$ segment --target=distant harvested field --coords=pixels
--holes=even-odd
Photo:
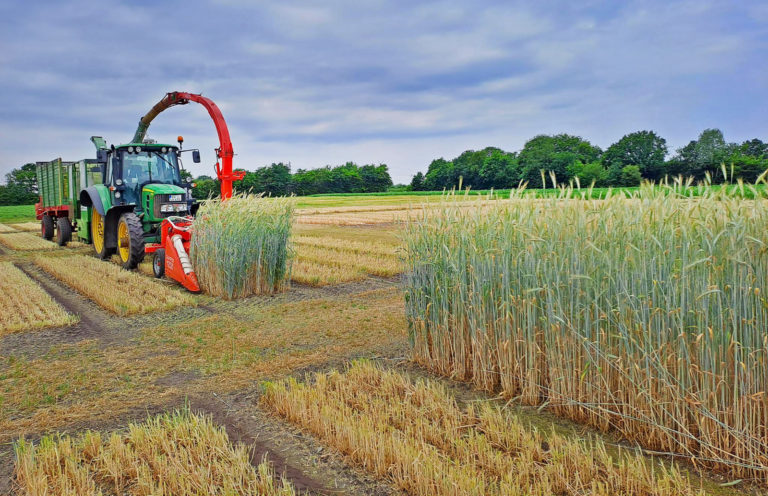
[[[36,283],[10,262],[0,262],[0,336],[14,332],[46,327],[70,325],[78,321],[77,317],[68,313],[57,303]]]
[[[12,224],[12,226],[15,230],[19,231],[32,232],[36,232],[41,230],[41,226],[40,222],[26,222],[24,223],[20,223]]]
[[[0,233],[9,233],[14,232],[17,230],[12,227],[4,224],[0,224]]]
[[[171,309],[183,305],[197,305],[197,300],[175,288],[171,288],[134,272],[127,271],[114,264],[101,261],[93,257],[81,255],[53,258],[37,257],[34,262],[54,276],[92,300],[102,307],[118,315],[123,315]]]
[[[75,438],[67,436],[46,436],[36,445],[22,439],[15,445],[16,459],[15,479],[24,495],[37,496],[53,494],[91,496],[106,494],[158,495],[162,494],[185,496],[208,494],[234,494],[276,496],[291,496],[297,494],[290,484],[279,481],[266,460],[255,467],[250,463],[250,453],[244,445],[233,446],[224,429],[215,425],[210,418],[183,411],[151,418],[142,424],[131,423],[125,434],[114,433],[108,436],[89,431]]]
[[[58,247],[54,242],[47,241],[40,237],[26,232],[11,232],[9,233],[4,233],[0,235],[0,243],[13,250],[22,251],[48,250],[52,250]]]
[[[316,247],[320,248],[339,249],[357,253],[383,255],[386,256],[397,256],[397,245],[386,243],[379,243],[341,239],[329,236],[294,236],[293,241],[298,246]]]
[[[402,265],[399,259],[392,255],[370,255],[363,253],[338,249],[321,248],[312,246],[300,246],[297,247],[297,258],[303,261],[339,267],[348,267],[356,269],[368,274],[384,277],[391,277],[402,272]]]
[[[409,210],[398,209],[389,211],[369,211],[352,213],[330,214],[301,215],[297,216],[297,222],[301,224],[332,225],[341,225],[345,226],[366,225],[386,224],[405,221],[409,218]]]
[[[591,444],[569,440],[555,434],[545,436],[524,426],[516,417],[487,402],[460,408],[445,388],[433,380],[413,381],[403,374],[384,370],[369,362],[355,362],[345,375],[335,372],[311,375],[303,384],[292,378],[278,383],[268,383],[261,400],[263,405],[290,421],[309,431],[334,448],[345,454],[350,461],[379,477],[386,477],[407,494],[424,496],[556,494],[563,495],[604,495],[627,494],[669,496],[703,494],[676,470],[653,470],[641,457],[626,453],[614,460],[599,442]]]
[[[354,281],[360,281],[367,277],[364,272],[354,267],[348,266],[337,266],[312,262],[298,258],[292,262],[291,279],[294,282],[311,286],[325,286]]]
[[[391,277],[402,272],[402,263],[397,254],[398,245],[389,240],[387,231],[381,232],[382,242],[356,240],[355,234],[361,232],[351,228],[338,228],[340,232],[331,232],[326,235],[319,236],[313,231],[304,230],[292,238],[296,255],[293,262],[291,279],[295,282],[315,286],[324,286],[365,279],[369,275],[384,277]],[[376,231],[364,233],[372,235],[369,239],[376,239]]]

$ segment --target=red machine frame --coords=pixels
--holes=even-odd
[[[196,102],[204,106],[215,124],[220,144],[216,150],[217,160],[215,167],[217,177],[221,183],[221,197],[225,200],[231,198],[233,181],[241,180],[246,172],[240,171],[234,171],[232,165],[234,153],[227,125],[219,108],[212,100],[199,94],[175,91],[167,93],[140,121],[132,142],[137,143],[143,142],[147,129],[154,118],[169,107],[177,105],[185,105],[191,101]]]

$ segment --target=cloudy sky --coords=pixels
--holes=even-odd
[[[88,137],[101,134],[110,143],[122,144],[132,136],[139,118],[169,90],[200,92],[217,102],[227,119],[236,153],[235,166],[251,169],[274,162],[290,162],[295,170],[348,162],[389,164],[395,182],[406,182],[433,159],[491,145],[515,151],[536,134],[566,132],[583,136],[604,148],[628,132],[652,128],[667,139],[671,149],[684,145],[706,127],[720,127],[730,142],[756,137],[768,140],[768,3],[762,0],[718,1],[567,1],[491,2],[337,1],[311,2],[228,0],[155,2],[4,0],[0,6],[0,176],[28,161],[96,156]],[[148,135],[166,143],[183,133],[188,147],[200,147],[204,163],[187,165],[195,175],[211,172],[217,140],[213,126],[202,106],[173,107],[155,120]]]

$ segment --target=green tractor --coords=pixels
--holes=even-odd
[[[191,196],[192,183],[183,181],[180,156],[183,139],[179,136],[179,146],[155,143],[150,141],[108,147],[102,137],[91,137],[97,151],[97,166],[91,169],[101,173],[101,180],[81,190],[79,199],[81,214],[91,221],[89,232],[80,232],[79,237],[92,244],[100,259],[106,259],[117,253],[125,269],[133,269],[144,259],[146,243],[160,243],[160,226],[164,219],[171,216],[195,215],[198,205]],[[182,150],[192,151],[194,163],[200,163],[199,150]]]

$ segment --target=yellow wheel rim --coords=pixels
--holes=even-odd
[[[130,237],[128,228],[127,223],[120,220],[118,227],[118,250],[121,261],[125,263],[129,260],[130,254]]]
[[[103,218],[96,209],[92,209],[92,218],[91,223],[93,244],[96,252],[100,254],[102,253],[104,246],[104,222]]]

